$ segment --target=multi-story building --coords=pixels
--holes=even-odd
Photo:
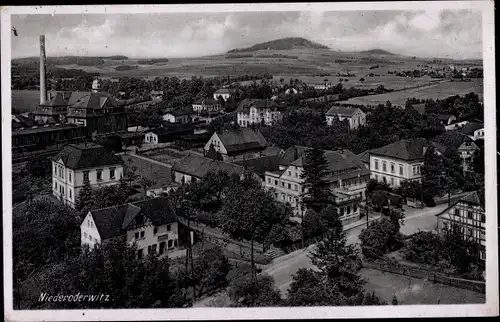
[[[92,187],[96,187],[108,186],[118,184],[120,179],[123,175],[123,160],[118,156],[107,150],[103,146],[92,144],[81,144],[77,145],[71,144],[66,146],[57,154],[51,158],[53,171],[52,176],[52,194],[62,202],[74,208],[79,195],[79,192],[83,186],[86,179],[88,179]]]
[[[475,153],[479,148],[475,141],[468,136],[457,131],[448,131],[435,138],[436,141],[448,147],[455,149],[461,158],[463,162],[462,166],[463,166],[464,171],[469,171],[471,168]]]
[[[220,99],[218,98],[220,97],[224,99],[224,101],[227,101],[230,97],[234,97],[236,93],[236,91],[232,89],[226,88],[222,88],[218,90],[213,94],[213,98],[216,100]]]
[[[344,106],[332,106],[326,114],[326,119],[327,125],[331,126],[335,118],[337,118],[341,121],[347,119],[349,123],[350,129],[355,129],[362,125],[366,124],[366,115],[361,109],[357,108],[350,107]]]
[[[469,122],[469,123],[462,127],[459,131],[464,134],[468,136],[472,139],[475,140],[480,139],[484,139],[484,126],[482,123],[476,122]]]
[[[68,112],[68,102],[72,92],[50,92],[49,90],[48,94],[47,101],[39,105],[34,113],[35,121],[42,124],[47,124],[64,123],[66,115]]]
[[[283,114],[279,105],[275,102],[271,100],[256,99],[250,100],[245,98],[238,106],[236,110],[237,114],[237,123],[242,127],[246,127],[252,124],[260,124],[271,125],[281,121],[283,117]]]
[[[369,151],[369,165],[372,179],[382,182],[388,183],[390,186],[397,187],[405,180],[417,181],[421,182],[422,176],[422,167],[424,163],[424,157],[428,148],[433,147],[435,152],[443,155],[447,148],[435,142],[429,141],[423,138],[413,139],[401,140],[390,144],[380,148],[374,149]]]
[[[206,98],[204,99],[203,98],[196,100],[192,105],[193,111],[197,113],[198,115],[207,113],[205,114],[211,115],[220,113],[222,109],[221,105],[217,100],[210,98]]]
[[[172,123],[179,123],[183,124],[190,123],[191,121],[191,116],[194,112],[190,110],[174,110],[176,111],[171,111],[167,112],[162,116],[163,120]]]
[[[486,223],[484,195],[481,197],[478,192],[474,192],[461,199],[445,210],[437,215],[438,228],[439,230],[450,228],[452,224],[459,225],[462,233],[465,239],[471,239],[478,243],[479,249],[478,255],[483,262],[486,258],[485,241]]]
[[[370,173],[358,157],[348,150],[339,150],[337,151],[325,151],[325,157],[328,163],[328,168],[329,174],[326,179],[330,182],[330,189],[333,195],[333,201],[344,223],[355,221],[360,218],[360,205],[366,197],[366,185],[370,177]],[[293,215],[292,220],[300,222],[302,217],[306,210],[302,203],[302,195],[306,192],[303,185],[304,181],[301,177],[305,154],[310,148],[297,146],[287,149],[279,162],[279,170],[275,171],[267,171],[265,174],[265,188],[273,191],[276,199],[281,202],[290,204],[293,210]]]
[[[136,244],[138,257],[140,258],[154,252],[160,255],[167,255],[179,248],[179,229],[177,219],[173,209],[166,197],[153,199],[120,205],[106,208],[91,210],[83,220],[80,227],[81,231],[81,246],[87,245],[91,249],[100,244],[104,244],[112,240],[120,239],[129,245]]]
[[[254,158],[260,156],[261,152],[267,148],[267,142],[263,136],[259,131],[255,131],[249,128],[240,128],[240,129],[221,131],[223,132],[215,132],[205,145],[204,149],[205,153],[209,151],[212,144],[214,149],[222,155],[224,161],[229,161],[246,158]]]

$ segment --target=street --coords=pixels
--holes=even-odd
[[[262,271],[273,277],[277,288],[285,294],[292,281],[292,276],[301,268],[312,269],[314,267],[309,257],[310,253],[314,246],[313,244],[306,249],[296,251],[276,259]],[[447,208],[447,204],[443,204],[432,208],[417,209],[409,208],[405,208],[405,219],[403,227],[401,229],[401,233],[408,235],[412,234],[420,230],[426,231],[435,229],[437,225],[437,219],[435,215],[439,213]],[[359,242],[359,234],[367,225],[361,225],[346,231],[347,239],[348,244],[355,244]]]

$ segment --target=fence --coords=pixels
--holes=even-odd
[[[426,279],[433,282],[451,286],[464,289],[468,289],[477,292],[485,293],[485,282],[469,280],[448,276],[442,273],[432,271],[428,271],[409,267],[404,265],[391,267],[390,265],[366,262],[363,263],[363,267],[368,268],[379,270],[383,272],[387,272],[411,277],[421,279]]]

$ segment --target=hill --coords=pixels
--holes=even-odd
[[[370,50],[363,51],[359,52],[362,54],[377,55],[389,55],[393,56],[398,55],[393,53],[392,53],[388,51],[381,49],[374,49]]]
[[[237,49],[233,49],[227,52],[229,53],[248,52],[253,52],[261,50],[287,50],[300,48],[319,49],[329,49],[329,47],[310,41],[304,38],[296,37],[288,37],[257,44],[253,46],[247,48]]]

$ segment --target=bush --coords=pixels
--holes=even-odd
[[[380,258],[385,254],[400,248],[403,244],[403,240],[402,236],[399,232],[399,227],[392,222],[388,218],[384,218],[373,222],[365,229],[364,228],[359,237],[361,244],[361,249],[364,256],[370,260],[375,260]]]

